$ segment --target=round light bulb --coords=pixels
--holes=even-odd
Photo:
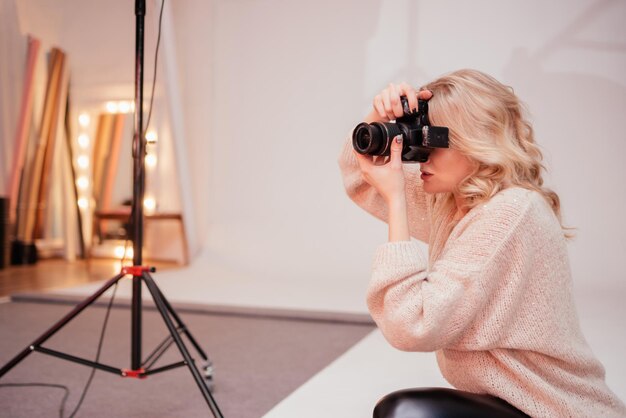
[[[83,133],[84,134],[79,135],[78,139],[78,143],[81,148],[85,149],[89,147],[90,138],[89,137],[87,134]]]
[[[90,121],[90,115],[84,112],[80,114],[78,119],[80,127],[86,127],[89,125]]]
[[[157,159],[156,155],[152,154],[147,154],[145,158],[145,162],[148,167],[153,168],[155,167],[157,163]]]
[[[144,199],[144,208],[148,211],[154,211],[154,210],[156,207],[156,202],[154,198],[149,197]]]
[[[146,133],[146,141],[150,144],[155,144],[157,141],[157,135],[155,131],[150,131]]]
[[[78,188],[83,190],[88,188],[89,182],[89,181],[87,177],[86,176],[82,176],[78,178],[76,183],[77,183]]]
[[[85,169],[89,167],[89,159],[87,156],[83,155],[82,155],[78,157],[77,162],[79,167]]]
[[[111,101],[106,103],[106,110],[110,113],[117,113],[118,111],[118,104],[115,102],[114,102]]]
[[[125,113],[125,114],[130,112],[131,106],[130,102],[127,101],[123,101],[119,103],[119,110],[121,113]]]

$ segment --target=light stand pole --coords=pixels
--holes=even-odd
[[[135,55],[135,92],[134,135],[132,148],[133,166],[133,193],[131,218],[133,250],[133,266],[142,266],[143,234],[144,213],[143,206],[145,191],[145,134],[143,130],[143,84],[145,15],[146,11],[145,0],[135,0],[136,32]],[[142,301],[141,292],[142,284],[141,277],[133,276],[131,315],[131,367],[139,370],[141,363],[141,321]]]

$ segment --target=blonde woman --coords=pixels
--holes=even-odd
[[[401,163],[402,137],[394,138],[390,158],[374,158],[355,153],[349,140],[339,158],[347,193],[358,205],[389,224],[389,240],[377,249],[367,296],[369,311],[390,345],[404,351],[435,351],[442,374],[455,389],[415,389],[396,392],[382,399],[374,410],[374,417],[466,416],[499,417],[625,417],[626,407],[605,384],[603,366],[597,361],[581,333],[573,300],[571,275],[566,247],[567,231],[562,225],[558,195],[542,185],[542,155],[534,140],[532,127],[525,118],[523,106],[510,88],[478,70],[459,70],[426,85],[418,92],[407,84],[391,85],[376,96],[366,122],[387,122],[403,115],[400,96],[407,96],[411,109],[417,109],[417,98],[428,99],[432,125],[449,127],[449,149],[433,149],[426,162],[419,165]],[[411,237],[430,244],[426,258]]]

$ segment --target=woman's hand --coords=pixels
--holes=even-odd
[[[390,84],[377,95],[373,99],[373,108],[369,115],[367,115],[364,121],[368,123],[377,122],[388,122],[397,118],[403,116],[403,111],[400,97],[406,95],[410,110],[417,110],[418,106],[418,99],[429,100],[432,96],[432,92],[425,90],[418,91],[413,87],[406,83]]]
[[[389,158],[367,156],[355,153],[365,181],[376,188],[388,205],[399,202],[405,202],[404,176],[401,159],[402,143],[398,142],[398,138],[394,138],[391,147],[391,152]],[[400,84],[391,84],[376,95],[373,101],[373,110],[365,119],[366,123],[379,122],[388,122],[402,116],[403,112],[400,96],[406,96],[410,109],[416,110],[418,106],[418,99],[428,100],[434,95],[428,90],[418,91],[407,83]]]
[[[386,203],[388,208],[389,242],[410,240],[407,211],[405,187],[405,180],[401,157],[402,151],[402,136],[400,135],[392,140],[389,157],[374,157],[360,154],[354,151],[364,180],[376,189]],[[368,123],[377,122],[388,122],[404,115],[400,97],[406,95],[410,110],[418,110],[418,99],[429,100],[433,94],[427,90],[417,91],[411,86],[405,83],[397,85],[391,84],[375,97],[373,103],[373,109],[364,121]]]
[[[402,136],[399,135],[393,139],[390,149],[390,156],[387,160],[380,157],[365,156],[355,152],[364,180],[369,184],[375,188],[385,201],[388,209],[389,241],[406,241],[410,240],[407,212],[405,186],[405,179],[401,161],[402,145]]]
[[[398,135],[392,141],[389,157],[376,157],[360,154],[354,151],[358,163],[364,180],[376,189],[386,203],[389,205],[396,202],[405,202],[405,181],[401,158],[402,148],[402,136]]]

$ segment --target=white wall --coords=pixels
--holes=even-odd
[[[182,185],[192,194],[195,231],[204,250],[195,261],[218,260],[268,286],[286,280],[318,282],[332,293],[332,282],[351,279],[367,281],[373,248],[386,239],[386,227],[358,209],[345,197],[336,161],[341,142],[369,108],[372,96],[390,81],[406,81],[419,85],[449,71],[467,66],[482,70],[513,86],[532,111],[537,140],[543,146],[549,171],[548,182],[561,196],[566,223],[579,229],[569,251],[578,285],[616,285],[625,281],[620,259],[626,254],[626,186],[625,142],[626,76],[626,3],[618,0],[499,1],[321,0],[316,2],[277,0],[189,0],[169,2],[172,17],[178,74],[185,138],[180,139],[187,147],[189,181]],[[107,86],[124,90],[132,83],[132,8],[125,2],[74,1],[65,8],[63,17],[45,0],[20,1],[20,12],[29,11],[39,17],[30,21],[34,30],[47,30],[70,50],[75,90]],[[146,52],[154,50],[154,25],[147,30]],[[154,3],[149,1],[149,18],[154,23]],[[48,27],[39,26],[45,11]],[[126,32],[113,31],[122,25]]]
[[[446,1],[283,1],[279,0],[245,1],[215,0],[212,120],[209,166],[212,173],[205,189],[209,196],[207,256],[216,254],[233,264],[245,266],[270,287],[274,278],[328,282],[369,276],[370,257],[375,246],[386,239],[385,227],[352,205],[343,194],[336,158],[342,140],[367,110],[374,94],[390,81],[406,81],[419,85],[450,70],[467,67],[480,69],[513,86],[532,112],[537,139],[543,147],[549,171],[548,183],[561,195],[566,224],[579,228],[570,253],[577,284],[619,284],[626,278],[621,260],[626,252],[626,186],[625,142],[626,86],[626,3],[622,1]]]

